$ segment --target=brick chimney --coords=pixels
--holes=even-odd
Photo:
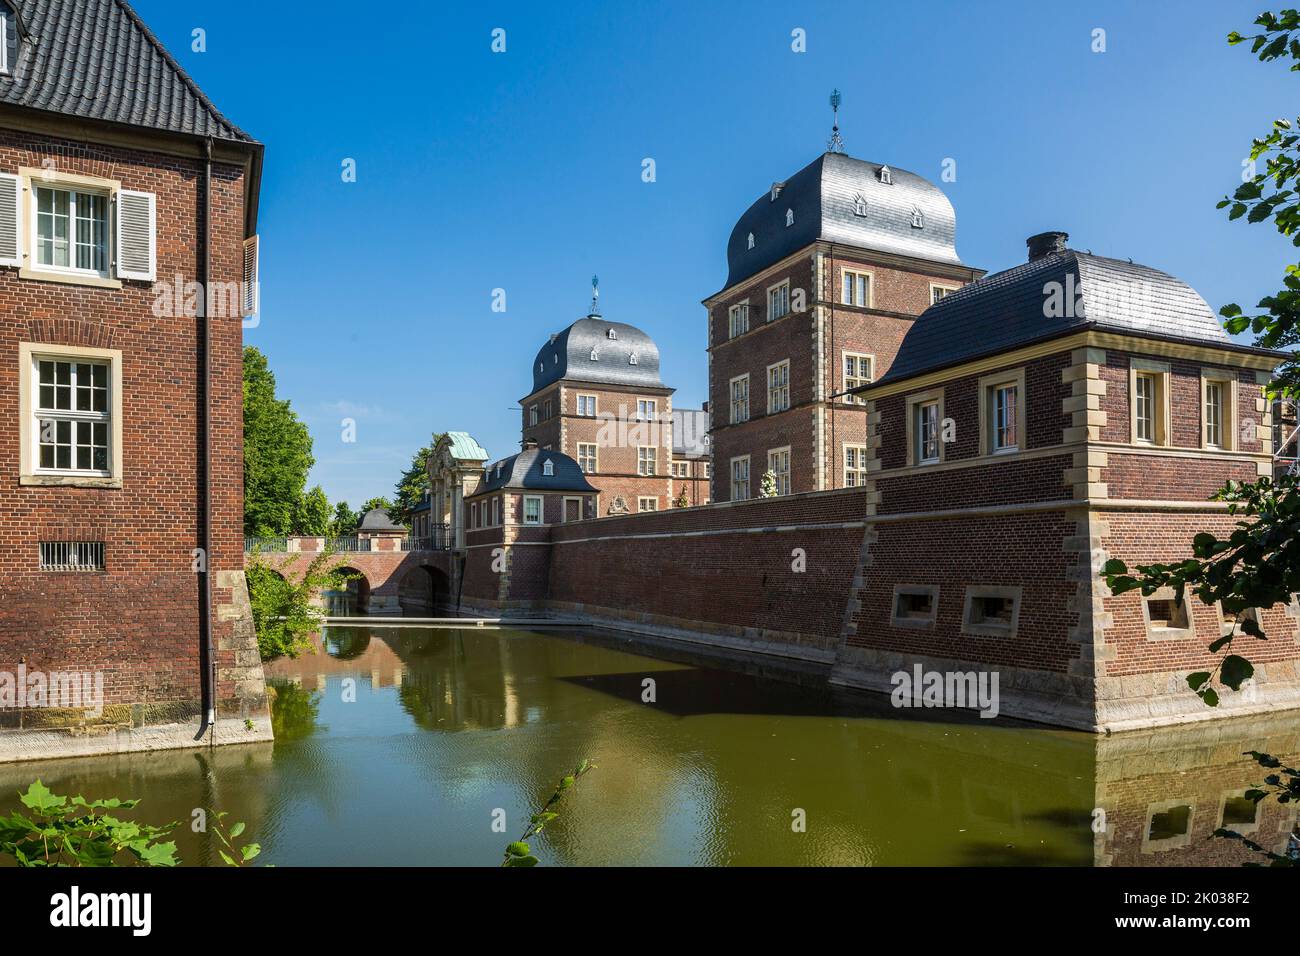
[[[532,438],[527,438],[522,440],[521,445],[522,450],[527,450],[536,449],[538,445],[537,441]]]
[[[1028,261],[1034,261],[1050,254],[1066,251],[1066,243],[1069,237],[1069,233],[1058,231],[1048,231],[1029,237],[1026,241],[1028,249]]]

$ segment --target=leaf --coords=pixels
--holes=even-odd
[[[1193,691],[1197,691],[1210,680],[1211,675],[1210,672],[1203,671],[1189,674],[1186,679],[1187,684]]]
[[[54,794],[45,786],[41,780],[37,779],[29,787],[26,792],[19,795],[20,801],[29,808],[43,815],[49,815],[52,811],[66,809],[66,798]]]
[[[229,866],[238,866],[239,864],[229,855],[223,850],[218,849],[218,852],[223,861]]]
[[[1219,702],[1219,697],[1216,691],[1207,687],[1202,691],[1200,695],[1205,704],[1212,707],[1218,706]]]
[[[242,848],[242,854],[244,862],[248,862],[254,859],[260,854],[261,850],[260,844],[253,843],[247,845]]]
[[[1235,691],[1239,690],[1242,683],[1253,676],[1255,670],[1249,661],[1238,655],[1230,655],[1225,657],[1221,665],[1221,682]]]
[[[138,852],[139,859],[148,866],[175,866],[178,862],[176,855],[177,848],[175,842],[170,841],[165,843],[156,843],[148,845]]]
[[[504,866],[509,867],[532,867],[538,865],[539,861],[537,857],[529,855],[521,857],[512,857],[505,862]]]
[[[1126,564],[1123,560],[1113,558],[1105,562],[1102,570],[1105,575],[1118,575],[1125,574],[1128,569]]]
[[[234,824],[230,829],[230,838],[236,838],[242,834],[246,827],[245,823],[241,821]]]
[[[1233,638],[1233,634],[1228,634],[1216,640],[1209,645],[1209,651],[1212,653],[1216,653],[1221,650],[1224,646],[1231,642]]]
[[[520,841],[516,841],[509,844],[506,848],[506,853],[512,857],[523,857],[528,856],[530,852],[530,848],[528,843]]]

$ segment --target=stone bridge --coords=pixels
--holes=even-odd
[[[440,539],[384,537],[333,539],[314,537],[288,537],[275,539],[247,539],[245,545],[245,567],[254,561],[265,563],[289,580],[300,580],[311,562],[327,550],[334,552],[330,566],[355,577],[349,582],[348,594],[324,595],[321,600],[329,607],[337,607],[340,613],[359,613],[378,615],[428,616],[437,609],[454,608],[458,601],[455,585],[459,578],[455,555]],[[339,603],[346,602],[346,612]]]

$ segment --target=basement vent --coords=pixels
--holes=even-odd
[[[101,571],[105,569],[105,546],[103,542],[80,541],[47,541],[39,543],[39,565],[41,570],[52,571]]]

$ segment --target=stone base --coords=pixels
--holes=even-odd
[[[1217,707],[1208,707],[1188,687],[1186,681],[1188,670],[1160,672],[1128,676],[1100,678],[1097,683],[1097,729],[1108,733],[1300,709],[1300,686],[1294,662],[1257,663],[1255,676],[1237,692],[1220,688],[1220,701]]]
[[[131,752],[205,747],[219,745],[270,741],[274,739],[270,717],[264,714],[250,719],[251,728],[241,719],[221,718],[196,741],[201,723],[158,724],[135,727],[94,727],[76,731],[47,729],[11,730],[0,732],[0,762],[24,761],[83,756],[98,756]]]
[[[367,616],[401,616],[403,612],[399,598],[395,596],[379,596],[372,594],[369,599],[366,610]]]

